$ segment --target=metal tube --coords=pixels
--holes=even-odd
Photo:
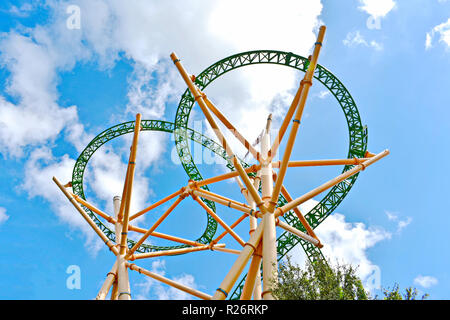
[[[118,255],[117,257],[118,269],[118,300],[131,300],[131,296],[128,271],[126,267],[126,263],[125,256],[123,255]]]
[[[106,297],[111,287],[114,283],[116,281],[117,269],[117,261],[116,261],[113,266],[110,272],[108,273],[106,278],[100,290],[95,299],[98,300],[105,300]]]
[[[218,182],[223,181],[227,179],[239,176],[239,174],[237,171],[233,171],[228,173],[205,179],[200,181],[196,181],[195,183],[197,187],[199,187],[207,185]],[[253,165],[243,170],[247,173],[255,172],[259,171],[260,165]]]
[[[382,152],[349,170],[332,179],[318,187],[312,190],[300,197],[288,203],[282,207],[277,208],[275,214],[277,217],[294,208],[335,185],[357,173],[365,168],[389,154],[389,149]]]
[[[127,248],[126,244],[127,240],[127,235],[129,220],[129,213],[131,201],[132,187],[133,187],[135,168],[135,164],[137,153],[137,148],[140,129],[141,116],[138,112],[136,118],[133,139],[128,166],[130,168],[128,176],[126,197],[122,200],[125,201],[123,222],[122,223],[122,229],[120,243],[120,254],[123,255],[125,254]],[[120,292],[119,294],[119,300],[120,298]]]
[[[241,300],[250,300],[254,291],[255,285],[255,284],[258,280],[260,284],[260,268],[262,256],[261,257],[261,252],[254,252],[253,255],[247,274],[246,280],[243,287],[242,292],[240,299]],[[261,245],[259,245],[257,249],[261,249]]]
[[[164,256],[176,255],[181,254],[193,252],[200,251],[208,250],[212,248],[210,245],[203,245],[201,246],[200,246],[185,248],[166,250],[151,252],[139,254],[134,254],[128,259],[133,260],[147,258],[153,257]],[[225,244],[219,244],[212,246],[215,247],[225,247]]]
[[[231,225],[230,226],[231,229],[235,228],[235,227],[247,217],[247,214],[244,214]],[[228,231],[225,231],[215,239],[210,242],[212,243],[216,243],[222,239],[227,233],[228,235]]]
[[[288,224],[277,219],[277,220],[276,224],[283,229],[295,235],[296,235],[304,240],[309,242],[314,245],[318,247],[320,243],[319,240],[318,240],[307,234],[293,227]]]
[[[175,208],[175,207],[184,199],[180,196],[167,210],[154,224],[141,238],[141,239],[137,241],[133,247],[128,251],[126,258],[129,258],[135,251],[152,233],[162,222]]]
[[[214,105],[206,96],[202,97],[204,98],[206,105],[216,116],[225,126],[244,146],[254,157],[255,159],[259,161],[260,159],[260,154],[255,149],[232,124]],[[202,94],[201,90],[200,93]]]
[[[313,74],[316,66],[318,57],[322,44],[326,28],[325,26],[321,26],[319,32],[310,64],[306,72],[303,80],[304,86],[300,96],[298,108],[297,107],[292,126],[280,167],[274,189],[269,206],[269,211],[273,211],[280,193],[282,184],[286,173],[288,161],[289,161],[295,140],[302,116],[303,111],[312,81]]]
[[[263,284],[263,289],[262,298],[266,300],[273,300],[274,298],[271,292],[273,286],[277,280],[277,254],[276,231],[274,212],[273,209],[265,213],[262,218],[262,223],[264,223],[264,230],[262,242]],[[265,205],[270,208],[269,201],[273,192],[273,170],[270,161],[263,161],[261,169],[261,184],[262,198],[265,202]],[[270,145],[270,136],[267,130],[262,137],[261,146],[261,153],[267,160],[267,157]]]
[[[335,159],[313,160],[307,160],[289,161],[288,163],[288,167],[296,167],[317,166],[340,165],[357,165],[369,159],[370,158],[354,158],[352,159]],[[277,162],[272,162],[272,167],[275,168],[279,168],[281,163],[281,161],[275,161]]]
[[[299,220],[305,228],[308,234],[309,235],[314,238],[318,241],[318,245],[316,245],[320,248],[324,247],[323,246],[313,230],[306,219],[305,219],[303,215],[298,207],[294,207],[293,210],[297,216]],[[282,194],[286,199],[289,202],[293,201],[293,200],[286,188],[283,185],[281,190]]]
[[[154,279],[162,282],[175,288],[188,293],[201,299],[208,300],[210,300],[212,297],[209,295],[199,291],[191,288],[172,280],[145,269],[137,266],[135,264],[131,264],[127,263],[127,267],[131,270],[138,271],[138,272],[146,275]]]
[[[244,241],[233,230],[212,210],[200,199],[197,196],[193,199],[198,202],[221,226],[240,244],[243,246],[245,245]]]
[[[247,213],[248,215],[253,214],[255,214],[255,211],[248,207],[242,204],[238,204],[234,202],[228,201],[222,198],[202,192],[201,190],[193,190],[192,193],[196,196],[198,196],[215,202],[228,207],[231,208]]]
[[[181,188],[181,189],[174,193],[160,200],[148,207],[131,216],[130,219],[130,221],[142,215],[168,201],[174,198],[184,192],[185,188]]]
[[[261,239],[265,224],[261,223],[250,238],[248,242],[244,247],[228,273],[222,282],[220,286],[216,291],[212,299],[217,300],[224,300],[227,296],[239,276],[258,245]]]
[[[225,150],[230,160],[232,160],[234,166],[238,172],[244,183],[256,201],[258,206],[262,213],[266,211],[264,206],[263,206],[258,193],[253,186],[250,181],[242,166],[233,152],[230,147],[220,129],[211,115],[205,102],[204,99],[198,89],[193,82],[180,62],[178,58],[175,53],[171,53],[171,58],[188,87],[198,104],[219,141]]]
[[[55,177],[52,178],[55,183],[63,193],[76,209],[88,223],[91,227],[97,234],[105,243],[116,256],[119,253],[117,249],[114,245],[104,234],[92,220],[80,206],[76,201]]]

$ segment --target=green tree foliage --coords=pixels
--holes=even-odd
[[[312,263],[308,261],[304,270],[298,265],[292,262],[289,256],[287,260],[279,265],[278,278],[278,283],[274,285],[273,294],[276,299],[285,300],[364,300],[379,299],[379,296],[372,297],[364,288],[360,279],[356,275],[356,268],[350,265],[346,265],[336,264],[334,267],[330,262],[320,261]],[[400,291],[399,285],[395,284],[392,289],[386,288],[382,288],[383,296],[382,300],[416,300],[418,296],[417,289],[410,287],[406,288],[403,294]],[[427,293],[420,298],[425,299],[429,296]]]
[[[405,292],[402,294],[400,293],[400,289],[398,284],[395,284],[392,289],[387,288],[383,288],[383,293],[384,297],[383,300],[417,300],[418,294],[417,289],[411,287],[405,288]],[[429,295],[428,294],[424,294],[421,298],[422,300],[426,299]]]
[[[338,265],[335,267],[330,267],[327,263],[320,261],[313,263],[308,262],[304,270],[296,264],[292,263],[290,257],[287,257],[287,261],[280,264],[278,275],[278,284],[275,285],[273,292],[274,296],[278,299],[285,300],[369,300],[369,294],[364,289],[361,281],[356,275],[356,269],[350,265]]]

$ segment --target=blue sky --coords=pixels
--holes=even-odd
[[[256,49],[276,49],[308,56],[314,43],[318,26],[325,23],[327,30],[319,61],[343,82],[356,102],[363,122],[369,129],[369,150],[376,153],[388,148],[392,154],[363,172],[349,194],[334,213],[317,228],[327,257],[360,266],[360,275],[366,281],[378,269],[381,287],[390,287],[396,282],[402,287],[414,286],[434,299],[448,299],[450,257],[446,246],[450,243],[448,210],[443,202],[448,195],[449,168],[445,160],[449,157],[450,103],[450,0],[410,0],[280,1],[275,5],[269,1],[207,1],[181,1],[176,5],[155,1],[49,1],[2,1],[0,8],[0,299],[94,299],[115,258],[61,195],[50,179],[55,176],[64,183],[70,180],[75,160],[90,140],[108,127],[133,119],[138,111],[147,119],[173,120],[178,102],[186,87],[169,58],[171,51],[177,52],[189,72],[198,73],[214,62],[235,53]],[[215,81],[206,93],[251,141],[259,134],[269,113],[274,113],[274,127],[278,126],[302,75],[282,67],[258,66],[234,71]],[[348,137],[345,120],[337,103],[321,84],[315,83],[310,93],[293,155],[294,159],[341,158],[347,155]],[[174,141],[171,135],[144,132],[140,143],[132,210],[138,210],[185,185],[188,178],[174,156]],[[138,264],[209,293],[214,292],[236,257],[230,253],[199,253],[142,261]],[[87,199],[112,215],[112,197],[120,194],[131,136],[126,136],[102,147],[89,162],[85,179]],[[205,227],[205,213],[187,198],[157,230],[192,239],[198,237]],[[342,168],[291,168],[285,183],[291,194],[298,196],[338,174]],[[131,272],[131,288],[134,298],[163,299],[180,299],[189,297]],[[70,265],[80,266],[81,289],[67,289],[67,270]],[[243,201],[237,186],[227,182],[216,185],[213,191]],[[194,106],[189,125],[212,137],[198,108]],[[81,10],[80,28],[68,28],[68,9],[72,4]],[[136,222],[142,227],[149,227],[169,205],[165,205]],[[198,166],[205,178],[223,172],[224,168],[203,163]],[[218,214],[229,224],[236,219],[236,213],[221,209]],[[290,252],[299,263],[304,262],[304,253],[298,248]],[[247,237],[248,221],[237,228],[243,238]],[[224,240],[230,248],[238,248],[228,235]]]

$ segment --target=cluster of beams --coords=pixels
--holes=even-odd
[[[389,154],[388,149],[378,154],[367,153],[365,158],[290,161],[292,152],[315,69],[325,33],[325,27],[321,26],[308,68],[278,132],[272,144],[270,134],[271,117],[269,116],[261,141],[260,151],[256,150],[221,112],[195,84],[195,77],[188,74],[175,53],[171,53],[171,58],[195,99],[236,170],[228,173],[198,181],[191,181],[185,186],[135,214],[130,214],[130,208],[139,135],[141,128],[141,115],[137,113],[132,142],[122,195],[114,198],[114,216],[110,216],[87,201],[69,191],[54,176],[53,180],[76,209],[115,255],[116,260],[96,298],[104,299],[111,290],[111,299],[129,300],[131,297],[128,270],[133,270],[202,299],[225,299],[247,264],[251,260],[247,276],[240,299],[274,299],[271,292],[277,276],[276,226],[293,234],[319,248],[323,246],[299,208],[301,204],[359,172]],[[238,257],[214,294],[209,295],[137,266],[129,261],[149,258],[182,254],[207,250],[236,254]],[[155,231],[183,200],[190,197],[222,226],[225,231],[209,243],[204,244]],[[328,181],[298,198],[292,198],[283,183],[288,168],[293,167],[326,166],[330,165],[353,165],[353,168]],[[216,122],[213,115],[223,124],[259,163],[247,168],[243,168]],[[203,189],[202,187],[229,179],[235,179],[247,203],[243,203]],[[190,246],[185,248],[166,250],[139,254],[134,252],[151,236],[168,240]],[[176,199],[151,227],[146,229],[132,225],[131,221],[149,212],[176,198]],[[85,206],[116,227],[116,243],[110,241],[80,206]],[[230,226],[204,203],[203,198],[242,213]],[[307,232],[298,230],[278,218],[292,209]],[[292,123],[282,161],[272,161],[288,128],[292,119]],[[249,239],[245,242],[234,229],[248,217],[250,224]],[[240,246],[240,250],[226,248],[224,243],[219,243],[226,235],[230,235]],[[143,235],[130,249],[126,244],[129,230]],[[277,207],[277,200],[281,193],[288,202],[281,207]],[[263,281],[261,282],[261,262],[263,267]],[[254,173],[256,177],[251,177],[248,173]],[[261,184],[261,195],[257,189]],[[279,170],[276,174],[274,168]]]

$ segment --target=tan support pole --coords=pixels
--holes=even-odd
[[[150,271],[132,264],[127,263],[127,265],[130,269],[146,275],[154,279],[162,282],[175,288],[188,293],[201,299],[206,300],[210,300],[212,297],[209,295],[194,289],[188,287],[184,285],[167,278]]]
[[[195,182],[196,186],[199,187],[207,185],[218,182],[223,181],[230,178],[237,177],[240,175],[237,171],[233,171],[228,173],[223,174],[213,177],[198,181]],[[256,165],[256,164],[244,169],[246,173],[256,172],[260,169],[260,165]]]
[[[171,58],[188,87],[198,104],[219,141],[227,153],[228,157],[233,163],[233,164],[247,188],[254,198],[257,203],[257,205],[263,213],[267,210],[263,205],[263,204],[256,189],[252,185],[248,176],[227,142],[223,134],[210,113],[208,108],[205,102],[203,97],[182,65],[179,60],[175,53],[171,53]]]
[[[142,210],[135,214],[130,217],[130,221],[148,212],[153,209],[170,200],[174,198],[184,192],[185,188],[181,188],[181,189],[174,193],[158,201],[145,209]]]
[[[243,204],[238,204],[238,203],[234,201],[226,200],[215,195],[211,195],[210,193],[205,193],[201,190],[197,189],[192,191],[192,194],[215,202],[227,207],[238,210],[245,213],[249,215],[255,215],[256,211]]]
[[[317,195],[326,190],[348,178],[364,169],[389,154],[389,150],[385,150],[362,163],[332,179],[318,187],[308,192],[302,196],[288,203],[282,207],[277,208],[275,213],[276,217],[282,215],[286,212],[296,207]]]
[[[239,218],[231,225],[230,226],[231,229],[235,228],[235,227],[247,217],[247,214],[244,214]],[[224,232],[215,239],[210,242],[212,243],[216,243],[222,239],[222,238],[228,234],[228,232],[226,229]]]
[[[320,243],[319,240],[318,240],[307,234],[293,227],[286,223],[281,221],[277,218],[277,220],[276,224],[283,229],[295,235],[296,235],[306,241],[318,247]]]
[[[335,159],[315,160],[311,160],[289,161],[288,163],[288,167],[299,167],[320,166],[343,165],[357,165],[369,159],[370,158],[354,158],[352,159]],[[277,161],[272,163],[273,168],[279,168],[281,163],[281,161]]]
[[[111,270],[107,275],[106,279],[103,284],[99,292],[96,297],[96,300],[105,300],[106,297],[112,286],[116,280],[117,270],[117,261],[116,261]]]
[[[111,293],[111,299],[117,291],[117,282],[118,264],[116,260],[110,272],[109,272],[105,281],[96,298],[96,300],[104,300],[110,290],[111,286],[113,286],[113,291],[116,291]],[[113,199],[113,203],[115,218],[117,219],[119,213],[120,207],[120,197],[116,196]],[[119,223],[115,222],[116,232],[116,243],[120,242],[121,224],[118,229]],[[81,199],[74,198],[78,201]],[[111,223],[112,221],[107,220]]]
[[[215,247],[210,250],[215,251],[231,253],[240,255],[241,251],[233,249],[223,248],[219,247]]]
[[[199,194],[205,195],[209,195],[215,198],[216,199],[221,199],[226,203],[230,203],[238,205],[239,207],[243,207],[249,209],[251,208],[246,204],[233,199],[228,198],[224,196],[211,192],[207,190],[199,189],[199,188],[194,190]]]
[[[249,240],[246,244],[226,276],[212,298],[212,299],[217,300],[225,300],[233,286],[250,258],[258,245],[261,239],[264,228],[264,224],[260,223],[258,227],[252,235]]]
[[[271,161],[275,156],[290,122],[298,104],[300,99],[301,94],[303,89],[304,83],[305,82],[301,81],[300,85],[284,119],[276,137],[275,138],[272,145],[271,150],[269,150],[269,161]]]
[[[243,246],[245,245],[244,241],[237,234],[233,229],[229,226],[212,210],[205,204],[202,200],[195,196],[193,196],[194,200],[198,202],[202,208],[206,210],[208,214],[212,216],[232,237],[240,244]]]
[[[141,115],[138,113],[136,117],[133,140],[129,160],[129,173],[127,178],[128,180],[126,186],[127,190],[125,199],[121,201],[125,201],[123,222],[122,224],[122,228],[120,246],[120,254],[123,255],[126,253],[127,234],[129,221],[129,213],[131,202],[132,189],[134,180],[135,166],[136,159],[139,134],[141,127]],[[119,293],[119,300],[120,298],[120,291]],[[119,280],[120,282],[120,275]]]
[[[118,300],[118,285],[117,276],[116,279],[113,284],[112,292],[111,293],[110,300]]]
[[[264,230],[262,242],[263,270],[263,289],[262,298],[265,300],[273,300],[274,298],[271,292],[271,288],[276,284],[277,278],[277,254],[276,231],[275,218],[273,208],[263,215],[262,219],[262,223],[264,223]],[[261,173],[261,184],[262,198],[265,203],[266,207],[270,207],[269,201],[273,192],[273,171],[271,162],[267,161],[267,157],[270,146],[270,135],[268,131],[265,131],[262,138],[261,145],[261,152],[265,160],[262,162]]]
[[[189,245],[192,246],[199,246],[204,245],[201,243],[174,236],[154,231],[149,235],[151,236],[160,238]],[[129,225],[129,230],[144,234],[149,230],[147,229],[141,228]]]
[[[256,160],[260,161],[260,155],[251,144],[248,140],[246,140],[243,136],[233,125],[214,105],[201,91],[198,92],[203,95],[204,95],[204,98],[206,105],[216,116],[225,126],[244,146],[253,156]]]
[[[181,195],[154,224],[141,238],[141,239],[137,241],[133,247],[129,250],[126,256],[127,260],[135,251],[152,233],[162,222],[175,208],[183,199],[183,196]]]
[[[208,250],[212,250],[216,248],[225,247],[225,244],[218,244],[213,246],[207,245],[198,246],[186,248],[175,249],[158,251],[139,254],[133,254],[130,258],[130,260],[133,260],[153,257],[166,256],[175,255],[193,252]]]
[[[118,300],[131,300],[131,296],[128,271],[126,265],[126,261],[124,255],[118,255],[117,257],[118,271]]]
[[[262,259],[261,253],[257,250],[253,255],[249,268],[240,299],[241,300],[250,300],[254,291],[256,281],[260,283],[260,273],[261,257]],[[259,251],[261,251],[261,245],[258,245]]]
[[[111,223],[115,223],[116,220],[99,209],[94,206],[75,194],[71,192],[70,191],[70,195],[79,203],[86,207],[92,211],[96,213],[100,216],[106,220]]]
[[[276,205],[281,189],[286,172],[289,159],[291,155],[302,116],[309,90],[312,84],[312,80],[315,68],[316,68],[318,56],[322,45],[326,28],[325,26],[321,26],[319,32],[310,64],[306,72],[303,80],[304,86],[300,96],[299,103],[293,122],[292,126],[280,167],[277,180],[274,188],[268,210],[272,212]]]
[[[59,181],[54,177],[53,176],[53,180],[55,183],[63,193],[76,209],[88,223],[95,232],[105,243],[115,255],[118,255],[119,253],[117,249],[114,245],[104,234],[92,220],[87,214],[79,205],[76,201],[69,193]]]
[[[314,238],[318,241],[317,247],[322,248],[323,246],[313,230],[306,219],[303,215],[298,207],[297,207],[293,209],[294,212],[297,216],[299,220],[305,228],[309,236],[313,237]],[[283,185],[281,190],[282,194],[288,202],[294,201],[293,200],[286,188]]]
[[[261,300],[262,287],[261,280],[261,262],[257,267],[255,279],[254,284],[253,295],[253,299],[256,300]],[[258,219],[255,217],[250,217],[250,237],[254,231],[257,227],[258,223]],[[262,257],[262,243],[261,241],[259,245],[258,245],[256,253],[254,253],[254,255],[256,254]],[[260,179],[259,175],[257,180],[256,177],[253,182],[255,188],[259,188]],[[253,200],[254,199],[250,199],[253,201],[249,204],[253,207],[251,208],[256,208],[256,206]]]

